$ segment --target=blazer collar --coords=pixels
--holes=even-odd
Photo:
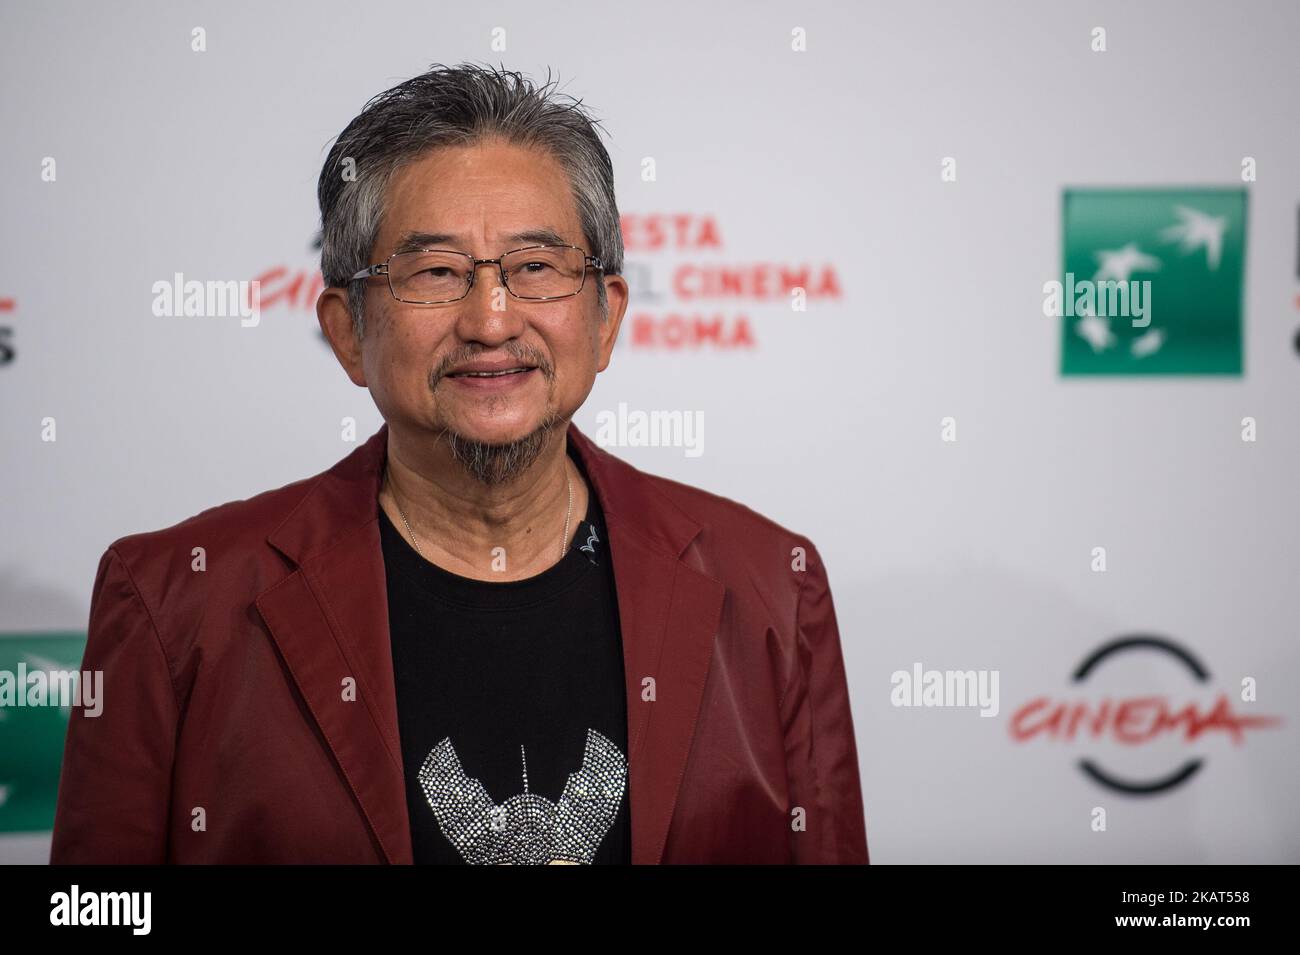
[[[385,572],[378,523],[378,498],[387,452],[387,423],[361,446],[314,480],[306,494],[266,540],[295,566],[289,575],[257,596],[255,603],[358,803],[382,857],[393,863],[413,862],[392,667]],[[724,586],[681,558],[702,526],[662,494],[644,474],[600,448],[570,423],[566,437],[581,459],[606,519],[621,623],[628,718],[629,787],[634,865],[661,861],[678,790],[692,742],[724,596]]]
[[[318,477],[301,501],[268,537],[268,542],[296,564],[324,551],[378,518],[378,497],[387,456],[388,427],[387,423],[353,452]],[[700,531],[702,526],[657,491],[643,473],[598,447],[571,422],[566,433],[569,443],[576,449],[605,513],[638,515],[635,531],[648,539],[649,544],[678,557]]]

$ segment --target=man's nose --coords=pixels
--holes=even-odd
[[[473,271],[474,280],[466,297],[459,303],[458,330],[461,338],[493,344],[518,336],[522,329],[522,314],[503,285],[499,265],[489,262],[476,262]]]

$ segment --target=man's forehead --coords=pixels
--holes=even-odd
[[[390,187],[389,206],[381,232],[391,252],[434,247],[467,250],[486,240],[495,250],[491,253],[536,244],[584,244],[582,229],[570,183],[561,168],[550,157],[508,147],[503,152],[479,148],[453,148],[433,153],[401,169]],[[462,191],[449,189],[446,182],[433,183],[427,177],[441,178],[432,167],[448,157],[446,153],[473,154],[488,161],[481,167],[486,173]],[[533,166],[524,174],[514,162],[525,156]],[[491,162],[492,157],[510,157],[504,166]]]
[[[434,247],[460,249],[471,247],[476,240],[474,236],[462,232],[418,229],[406,229],[395,238],[393,252],[401,252]],[[568,236],[561,230],[549,225],[539,225],[530,228],[516,229],[512,231],[500,230],[491,233],[493,239],[500,247],[497,251],[506,251],[513,248],[542,244],[551,245],[578,244],[580,237]]]

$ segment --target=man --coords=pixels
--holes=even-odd
[[[865,863],[868,859],[855,742],[838,631],[826,574],[813,543],[730,500],[638,471],[595,445],[569,422],[609,361],[628,302],[611,160],[585,112],[515,74],[465,66],[436,68],[374,98],[338,137],[319,178],[325,289],[317,306],[319,323],[350,380],[369,390],[386,424],[362,446],[319,476],[203,512],[169,529],[116,540],[98,565],[84,668],[104,671],[104,713],[70,718],[55,824],[52,862]]]

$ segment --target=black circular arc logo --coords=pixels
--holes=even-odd
[[[1199,660],[1187,650],[1167,638],[1145,634],[1131,634],[1108,642],[1089,655],[1076,669],[1072,675],[1073,682],[1082,683],[1096,667],[1113,655],[1139,649],[1151,649],[1170,654],[1187,668],[1198,682],[1203,683],[1209,681],[1209,672]],[[1204,760],[1191,759],[1169,774],[1152,780],[1126,780],[1102,769],[1095,761],[1085,758],[1079,762],[1080,769],[1096,782],[1115,791],[1130,795],[1152,795],[1166,791],[1187,781],[1201,769]]]

